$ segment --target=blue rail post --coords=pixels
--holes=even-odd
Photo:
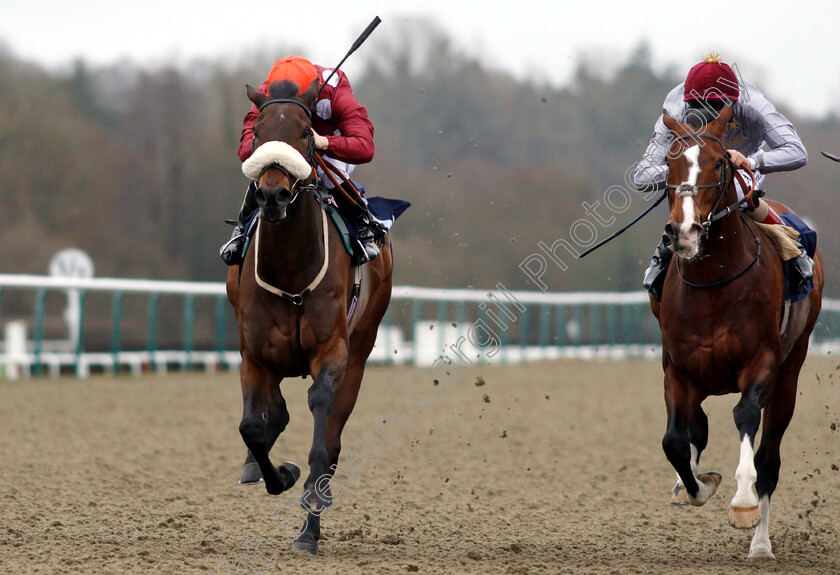
[[[84,347],[83,336],[83,327],[85,312],[85,304],[87,296],[87,290],[81,290],[78,295],[79,301],[79,313],[77,329],[77,333],[74,334],[74,338],[76,343],[75,350],[75,369],[77,377],[83,377],[84,374],[80,367],[80,363]]]
[[[187,371],[192,369],[192,355],[194,348],[194,326],[195,304],[195,294],[186,294],[184,304],[183,344],[184,350],[186,353],[186,359],[184,367]]]
[[[115,291],[112,297],[112,322],[111,345],[111,352],[113,359],[113,364],[112,371],[115,375],[119,373],[119,353],[121,345],[121,326],[122,306],[123,292],[119,291]]]
[[[540,357],[545,358],[545,351],[549,344],[548,340],[550,335],[550,328],[551,308],[546,304],[542,304],[539,308],[540,319],[539,326],[539,338],[538,345],[540,349]]]
[[[519,330],[520,361],[524,361],[526,357],[528,345],[530,341],[530,306],[525,306],[525,308],[521,314]]]
[[[32,374],[35,378],[41,375],[41,356],[44,326],[46,289],[40,287],[36,294],[34,336],[34,353]]]
[[[158,306],[160,295],[159,293],[151,293],[149,299],[148,332],[147,344],[150,361],[150,366],[156,371],[160,368],[154,360],[154,355],[157,350],[157,324]]]

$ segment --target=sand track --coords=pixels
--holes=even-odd
[[[340,477],[341,494],[323,519],[322,555],[316,558],[291,552],[283,520],[294,520],[298,491],[270,498],[261,487],[236,487],[244,448],[237,430],[241,407],[237,374],[44,380],[0,384],[0,573],[230,573],[239,560],[239,573],[568,573],[573,574],[840,573],[840,385],[837,359],[809,358],[801,378],[798,408],[784,442],[780,486],[773,500],[771,538],[778,561],[756,565],[745,562],[751,534],[727,526],[727,507],[735,489],[738,441],[731,415],[736,396],[707,400],[711,430],[709,447],[701,460],[701,470],[717,469],[725,477],[718,493],[704,508],[671,508],[667,503],[675,475],[659,447],[664,427],[661,369],[657,361],[547,363],[523,367],[482,367],[466,370],[454,384],[427,370],[411,379],[415,393],[433,403],[421,408],[404,393],[409,368],[369,368],[358,406],[344,434],[344,453],[354,456],[355,469]],[[275,460],[306,461],[312,426],[305,399],[306,382],[288,379],[282,385],[293,419],[272,453]],[[378,457],[367,461],[354,449],[357,440],[373,432],[385,412],[393,417],[380,427]]]

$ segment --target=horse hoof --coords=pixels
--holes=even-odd
[[[688,505],[689,501],[687,492],[686,488],[682,485],[675,485],[672,491],[670,502],[671,506],[677,506]]]
[[[719,486],[722,480],[722,475],[717,472],[711,471],[701,475],[700,480],[704,483],[711,486],[709,480],[714,483],[714,487],[715,491]]]
[[[305,551],[313,555],[318,555],[318,546],[317,542],[312,541],[314,542],[295,541],[292,546],[293,550],[301,551]]]
[[[251,462],[243,465],[239,481],[239,485],[255,485],[260,483],[264,483],[264,479],[258,464],[255,462]]]
[[[301,471],[299,466],[293,462],[289,461],[284,461],[283,464],[278,467],[278,472],[280,473],[284,486],[284,490],[287,490],[294,486],[297,480],[299,479]]]
[[[730,507],[729,514],[729,522],[731,526],[737,529],[752,529],[761,521],[761,514],[758,506],[753,507]]]
[[[758,549],[751,550],[747,560],[752,561],[766,561],[775,560],[775,556],[770,549],[764,548],[756,548]]]

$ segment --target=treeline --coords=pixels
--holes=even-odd
[[[518,265],[538,248],[592,229],[575,223],[586,218],[602,239],[648,205],[636,192],[623,212],[604,205],[611,188],[626,186],[625,173],[643,153],[666,92],[683,78],[679,72],[654,73],[645,48],[641,46],[609,80],[582,62],[571,87],[560,89],[498,73],[457,52],[440,32],[428,26],[410,36],[424,48],[395,38],[374,44],[363,72],[351,78],[358,99],[367,106],[376,129],[376,160],[355,173],[371,194],[405,198],[414,205],[395,226],[396,283],[429,286],[535,288]],[[70,73],[53,73],[0,52],[0,212],[5,220],[0,232],[0,272],[45,274],[50,256],[63,247],[76,246],[92,254],[98,276],[222,281],[226,271],[216,252],[231,230],[222,222],[237,212],[246,183],[236,156],[242,118],[250,105],[244,93],[244,83],[259,84],[274,58],[298,49],[279,47],[274,53],[247,56],[242,63],[196,62],[187,67],[144,68],[125,62],[98,69],[79,61]],[[840,168],[819,157],[819,149],[840,150],[837,117],[806,121],[791,115],[812,157],[807,168],[768,179],[771,197],[787,202],[818,226],[830,279],[836,264],[836,208],[832,195],[840,186]],[[566,271],[555,265],[542,277],[550,291],[638,289],[643,269],[664,224],[665,212],[660,208],[629,233],[583,260],[566,259]]]

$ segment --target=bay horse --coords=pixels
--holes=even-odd
[[[381,256],[361,267],[360,292],[348,326],[348,310],[357,276],[337,230],[330,224],[315,190],[314,147],[311,119],[318,92],[317,80],[300,95],[294,81],[271,82],[268,96],[247,85],[247,97],[261,110],[255,127],[255,158],[258,164],[256,199],[259,206],[259,224],[241,267],[232,266],[225,285],[239,325],[243,411],[239,431],[249,451],[239,483],[256,483],[261,474],[268,494],[277,495],[293,487],[301,470],[289,461],[275,468],[268,455],[290,418],[280,387],[283,378],[313,375],[307,401],[314,420],[314,434],[308,460],[310,470],[300,503],[307,511],[307,520],[292,547],[317,555],[321,513],[331,505],[330,483],[339,458],[342,430],[356,402],[367,359],[374,345],[377,330],[390,302],[392,283],[392,253],[389,233],[381,247]]]
[[[736,528],[749,529],[757,526],[750,547],[749,558],[774,558],[769,537],[770,500],[778,481],[780,465],[780,443],[794,411],[799,373],[807,353],[811,333],[820,311],[824,278],[820,251],[815,252],[814,288],[807,298],[791,305],[785,314],[785,285],[781,258],[769,238],[736,207],[735,170],[722,141],[725,128],[732,116],[732,105],[724,107],[717,117],[692,125],[680,123],[665,114],[664,121],[674,139],[667,159],[670,216],[665,229],[676,257],[666,275],[661,303],[651,297],[651,307],[661,329],[667,427],[662,443],[666,456],[679,475],[670,503],[701,506],[714,494],[722,478],[718,472],[699,474],[698,463],[708,439],[708,419],[700,404],[710,395],[742,394],[732,413],[740,438],[740,459],[735,474],[737,489],[730,506],[729,521]],[[760,448],[754,452],[754,442],[764,411]],[[768,202],[780,214],[789,209],[777,202]]]

